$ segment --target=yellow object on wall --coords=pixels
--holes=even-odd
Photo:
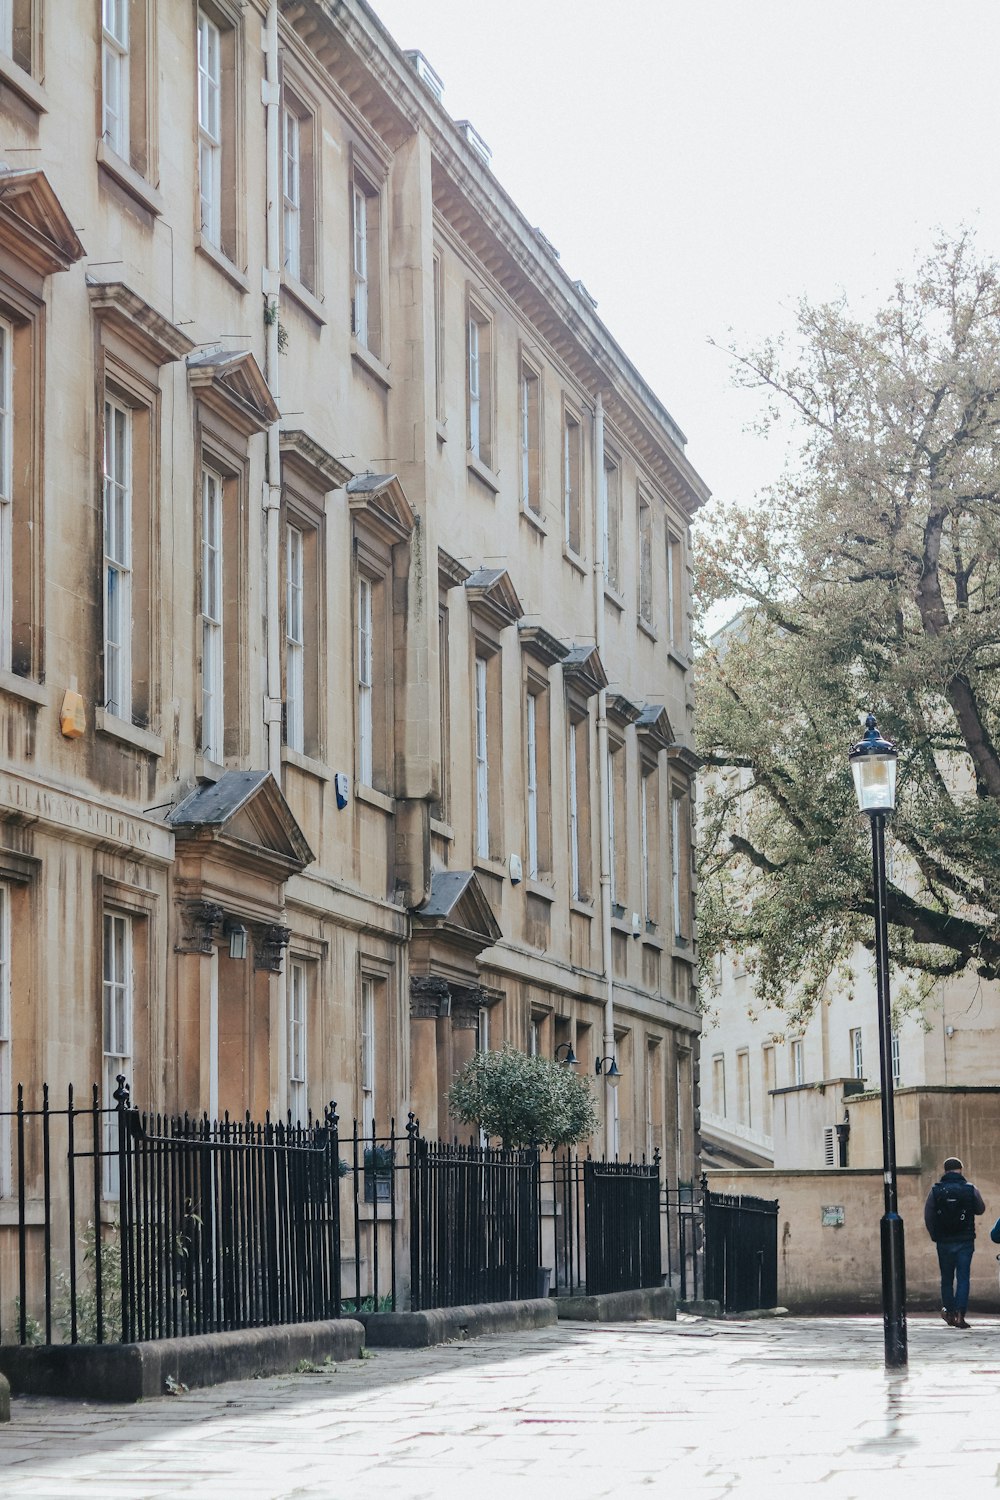
[[[82,696],[77,690],[69,689],[65,693],[60,713],[60,726],[63,736],[72,739],[80,737],[86,732],[86,720],[84,704]]]

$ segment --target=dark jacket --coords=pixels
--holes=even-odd
[[[927,1197],[924,1209],[924,1221],[929,1235],[933,1242],[937,1240],[935,1217],[935,1197],[933,1187]],[[966,1180],[961,1173],[954,1171],[945,1172],[937,1185],[966,1184]],[[967,1184],[973,1188],[974,1198],[974,1214],[978,1216],[985,1213],[985,1203],[978,1189],[973,1184]],[[948,1236],[948,1242],[975,1239],[975,1224],[970,1221],[968,1231],[957,1236]]]

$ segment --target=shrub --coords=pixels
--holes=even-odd
[[[525,1056],[507,1043],[498,1051],[476,1052],[454,1079],[447,1096],[451,1113],[462,1122],[477,1125],[487,1136],[499,1138],[504,1148],[544,1145],[554,1147],[572,1144],[590,1136],[600,1123],[590,1081],[575,1074],[570,1068],[549,1058]]]
[[[98,1254],[100,1258],[102,1289],[103,1341],[107,1343],[120,1341],[122,1326],[122,1264],[118,1224],[114,1224],[106,1239],[90,1220],[82,1236],[83,1250],[82,1263],[79,1267],[76,1291],[77,1334],[79,1343],[96,1343],[98,1333],[98,1322],[95,1272]],[[68,1273],[60,1269],[56,1274],[57,1301],[55,1311],[56,1321],[65,1342],[70,1341],[72,1328],[72,1288]]]

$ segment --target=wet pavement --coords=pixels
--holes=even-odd
[[[381,1350],[361,1362],[175,1395],[129,1407],[16,1397],[10,1426],[0,1428],[0,1496],[150,1500],[173,1496],[260,1500],[363,1496],[383,1500],[491,1500],[496,1497],[590,1500],[658,1494],[708,1500],[728,1495],[883,1500],[993,1496],[1000,1488],[1000,1318],[981,1318],[969,1333],[951,1329],[935,1318],[911,1318],[909,1372],[886,1376],[880,1319],[782,1319],[723,1323],[682,1317],[677,1323],[573,1324],[414,1351]]]

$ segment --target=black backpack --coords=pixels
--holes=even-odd
[[[970,1183],[938,1183],[933,1186],[935,1234],[936,1240],[970,1237],[974,1235],[975,1190]]]

